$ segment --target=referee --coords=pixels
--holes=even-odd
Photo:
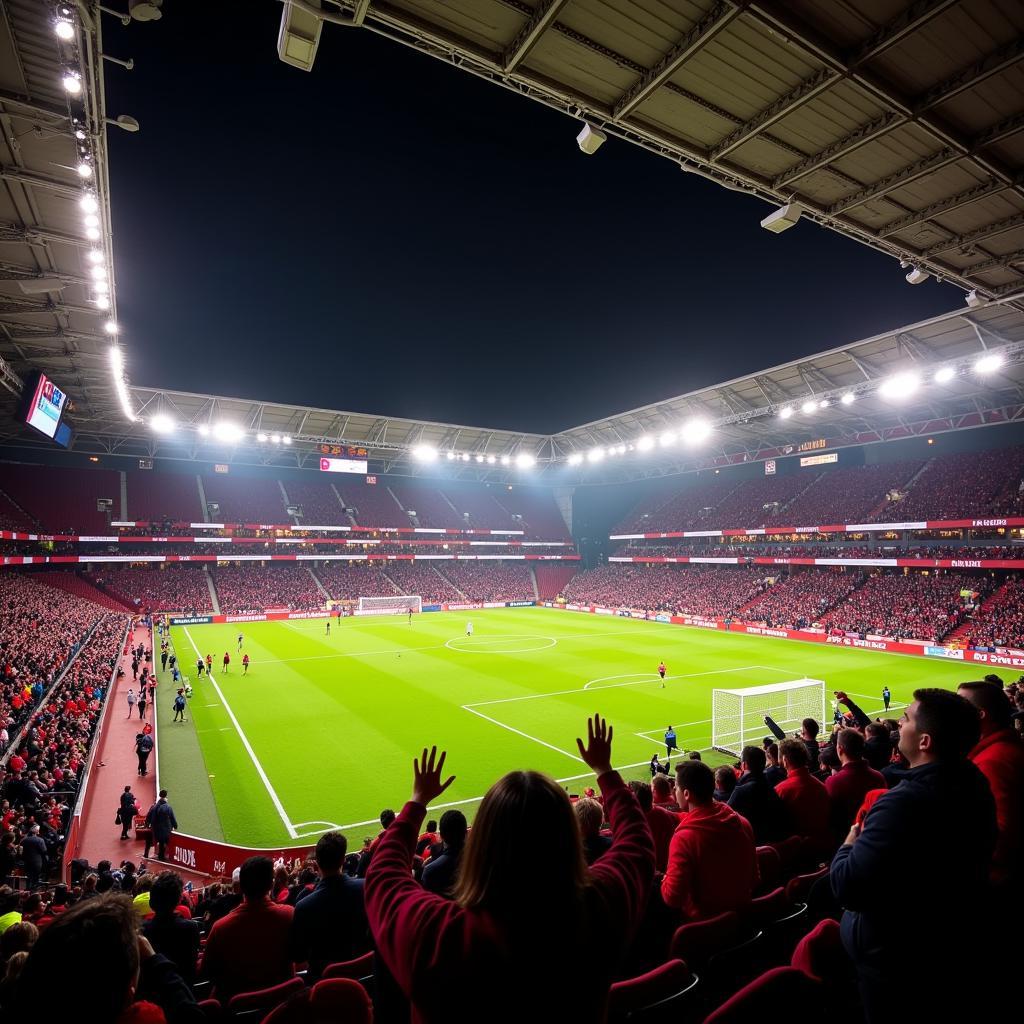
[[[670,725],[665,733],[664,740],[666,748],[666,757],[669,761],[673,751],[678,750],[677,741],[677,737],[673,727]]]

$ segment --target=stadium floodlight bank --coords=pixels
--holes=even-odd
[[[715,750],[739,757],[744,746],[753,745],[760,746],[763,738],[771,733],[764,721],[765,716],[770,716],[784,732],[792,733],[799,730],[804,718],[813,718],[822,726],[825,720],[826,698],[825,681],[818,679],[803,678],[789,681],[745,688],[713,690],[712,729],[712,745]]]
[[[359,597],[356,615],[378,615],[403,614],[412,611],[418,613],[422,611],[422,598],[418,595],[404,595],[402,596],[370,597]]]

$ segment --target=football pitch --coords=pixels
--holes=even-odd
[[[431,812],[459,806],[470,820],[487,788],[507,770],[530,768],[547,772],[575,793],[594,782],[576,750],[575,737],[585,734],[587,716],[599,711],[615,727],[613,758],[627,778],[648,778],[651,754],[664,754],[663,733],[672,724],[683,750],[708,750],[711,743],[712,691],[810,677],[826,680],[827,690],[847,690],[870,716],[882,714],[881,687],[891,687],[894,718],[917,686],[952,687],[978,670],[950,662],[540,608],[422,614],[333,620],[327,637],[324,619],[172,627],[171,644],[193,689],[184,724],[173,722],[173,689],[169,673],[161,673],[158,701],[159,785],[168,789],[182,832],[254,847],[308,846],[325,830],[341,827],[355,850],[364,836],[376,834],[381,808],[400,809],[410,793],[412,758],[427,744],[448,750],[447,766],[458,778]],[[196,675],[195,661],[208,653],[215,659],[212,677]],[[664,689],[656,671],[660,660],[668,666]],[[241,653],[250,654],[249,674],[242,676]],[[220,671],[224,651],[232,654],[229,671]],[[725,756],[708,751],[708,763],[724,763]],[[242,653],[237,651],[238,632],[245,634]],[[473,621],[473,637],[466,637],[467,619]]]

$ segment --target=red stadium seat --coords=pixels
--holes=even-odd
[[[828,875],[830,869],[826,866],[815,872],[796,876],[785,885],[787,902],[793,903],[806,901],[812,887],[816,882]]]
[[[335,1024],[373,1024],[373,1008],[369,996],[360,984],[354,980],[338,978],[318,982],[310,989],[301,991],[279,1004],[268,1014],[262,1018],[262,1024],[321,1024],[326,1021]]]
[[[271,987],[246,993],[241,993],[231,998],[228,1004],[228,1012],[233,1018],[243,1014],[247,1015],[268,1012],[297,993],[303,990],[304,984],[302,978],[292,978],[287,981]]]
[[[753,1021],[776,1015],[781,1008],[811,1007],[826,994],[826,989],[820,982],[792,967],[777,967],[764,973],[741,989],[704,1019],[706,1024],[749,1024]]]
[[[756,852],[757,862],[760,878],[760,883],[757,891],[762,894],[771,892],[778,886],[782,879],[781,859],[778,852],[772,846],[758,846]]]
[[[674,959],[642,975],[612,984],[609,997],[609,1022],[616,1022],[662,1019],[665,1015],[677,1013],[697,986],[698,979],[681,960]]]
[[[745,918],[756,927],[763,927],[781,918],[791,906],[786,897],[785,889],[781,885],[766,895],[754,898],[744,912]]]
[[[375,954],[371,951],[353,960],[331,964],[324,969],[321,979],[325,980],[341,978],[360,980],[372,977],[374,969],[374,960]]]

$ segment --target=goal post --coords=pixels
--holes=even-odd
[[[418,613],[422,611],[422,599],[420,595],[404,595],[400,596],[370,597],[359,597],[355,615],[378,615],[403,614],[412,611]]]
[[[769,733],[763,718],[768,715],[786,732],[798,731],[804,718],[813,718],[822,726],[825,721],[826,699],[826,685],[823,680],[805,678],[777,683],[744,688],[714,689],[712,715],[712,748],[739,758],[744,745],[760,745],[762,738]]]

